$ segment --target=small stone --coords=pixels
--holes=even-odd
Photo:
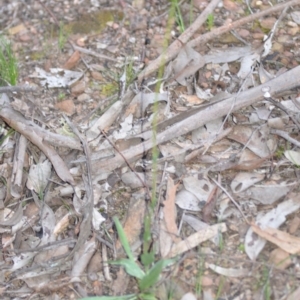
[[[238,35],[239,33],[240,37],[245,38],[249,36],[250,34],[250,32],[249,31],[245,29],[242,29],[238,31]]]
[[[267,17],[269,18],[262,19],[260,22],[261,26],[266,29],[272,29],[276,21],[277,21],[276,18],[272,17]]]
[[[288,21],[287,24],[289,27],[297,27],[298,26],[295,22],[291,21]]]
[[[263,40],[264,36],[264,33],[260,32],[257,32],[252,34],[253,39],[256,39]]]
[[[289,224],[288,232],[293,235],[294,235],[300,226],[300,218],[296,216],[295,216],[291,222]]]
[[[287,35],[280,35],[278,38],[278,42],[284,44],[286,44],[290,39],[291,38]]]
[[[239,9],[239,7],[236,2],[234,2],[230,0],[224,0],[223,3],[224,6],[226,10],[231,11],[238,11]]]
[[[84,93],[80,95],[77,97],[78,102],[84,102],[90,100],[90,96],[88,94]]]
[[[116,30],[119,28],[119,24],[115,23],[113,23],[112,28]]]
[[[28,33],[25,33],[19,36],[19,40],[22,42],[27,42],[31,40],[32,35]]]
[[[118,52],[119,50],[119,46],[117,45],[112,45],[110,46],[109,46],[105,49],[108,51],[114,54]]]
[[[287,31],[288,34],[292,36],[297,36],[295,35],[299,34],[299,27],[297,26],[298,27],[289,28]]]
[[[76,83],[71,89],[71,93],[75,95],[77,95],[82,94],[85,90],[85,83],[84,81],[80,81]]]
[[[86,39],[85,37],[81,37],[76,40],[76,44],[81,47],[85,47],[85,43]]]
[[[283,45],[282,44],[278,42],[274,42],[272,46],[272,51],[277,51],[281,53],[283,50]]]
[[[134,44],[136,42],[136,38],[134,37],[130,37],[129,40],[129,42]]]
[[[67,100],[61,101],[55,104],[55,108],[58,109],[63,112],[70,116],[74,114],[75,112],[75,106],[73,100],[69,99]]]
[[[101,73],[96,71],[92,71],[91,74],[92,78],[96,80],[103,81],[104,79]]]

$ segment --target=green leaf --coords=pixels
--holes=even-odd
[[[129,259],[120,259],[120,260],[109,262],[111,264],[115,265],[119,265],[123,266],[128,274],[136,278],[141,279],[145,276],[145,275],[144,271],[140,268],[136,262]]]
[[[134,300],[138,298],[133,294],[129,294],[131,295],[119,296],[109,296],[93,297],[89,297],[83,298],[80,300]]]
[[[141,291],[145,291],[151,287],[153,287],[156,283],[157,282],[162,271],[164,265],[164,261],[162,260],[161,260],[155,264],[144,277],[140,280],[139,285]]]
[[[127,239],[125,233],[119,220],[117,217],[113,217],[113,220],[116,226],[119,238],[120,238],[120,241],[127,255],[130,260],[134,261],[134,257],[132,253]]]
[[[174,263],[177,259],[176,258],[174,259],[163,259],[157,262],[147,273],[144,277],[140,280],[139,285],[141,291],[145,291],[156,284],[158,280],[163,268],[167,267],[169,265]]]
[[[149,253],[147,252],[148,253],[143,253],[141,256],[141,260],[142,264],[146,267],[151,265],[154,261],[155,260],[155,256],[154,251],[150,251]]]

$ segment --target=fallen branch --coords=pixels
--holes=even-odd
[[[25,85],[23,86],[6,86],[0,87],[0,93],[11,92],[31,92],[36,90],[36,88],[34,87],[29,86]]]
[[[184,43],[185,45],[188,41],[196,32],[206,21],[209,14],[213,12],[214,9],[221,0],[212,0],[209,4],[200,15],[193,23],[193,24],[182,33],[179,38],[172,43],[168,48],[168,49],[149,65],[140,73],[138,77],[138,81],[140,82],[146,77],[150,74],[157,70],[161,65],[162,67],[162,62],[166,63],[176,56]]]
[[[283,91],[292,89],[300,85],[299,79],[300,77],[300,65],[290,70],[276,78],[269,81],[261,85],[231,97],[212,105],[209,107],[194,114],[168,128],[164,131],[158,134],[156,138],[156,145],[161,144],[179,136],[184,135],[198,128],[208,122],[226,115],[230,111],[234,112],[244,107],[246,107],[264,99],[263,89],[268,88],[272,96],[274,97]],[[104,171],[111,171],[123,165],[124,161],[123,156],[130,162],[134,161],[138,156],[151,149],[154,145],[152,139],[149,140],[122,152],[122,156],[118,153],[114,158],[102,161],[95,162],[93,165],[93,169],[96,174]]]
[[[253,21],[257,19],[267,15],[271,15],[272,13],[277,12],[283,10],[288,7],[290,7],[296,5],[300,5],[300,0],[293,0],[291,1],[285,2],[274,6],[262,11],[256,13],[245,17],[230,24],[219,27],[215,29],[196,38],[188,43],[189,46],[194,47],[198,45],[207,43],[208,41],[236,28]]]
[[[58,176],[64,181],[74,184],[74,180],[67,167],[65,163],[62,159],[57,153],[47,142],[48,141],[57,146],[62,146],[82,150],[80,142],[74,138],[53,133],[43,129],[32,122],[16,111],[11,108],[10,104],[9,99],[7,95],[3,93],[0,99],[0,117],[12,128],[19,132],[35,145],[48,157],[52,164]]]
[[[207,43],[208,41],[245,24],[264,16],[269,15],[275,12],[280,11],[286,8],[291,6],[300,4],[300,0],[294,0],[286,2],[274,6],[270,8],[245,17],[230,24],[222,26],[200,36],[189,42],[188,43],[189,46],[194,47],[198,45]],[[138,77],[138,81],[140,82],[152,73],[156,71],[164,64],[168,62],[172,59],[176,57],[180,50],[183,44],[185,44],[190,37],[191,37],[190,33],[194,34],[193,29],[198,29],[194,24],[196,23],[198,19],[186,30],[189,33],[185,37],[185,32],[179,37],[177,41],[173,42],[165,52],[161,54],[158,58],[153,61],[140,73]],[[211,5],[216,1],[212,1],[202,13],[199,18],[206,12],[206,9],[213,7],[212,11],[215,6]],[[204,23],[199,23],[199,27]],[[192,30],[189,29],[192,27]],[[182,43],[178,42],[181,41]]]

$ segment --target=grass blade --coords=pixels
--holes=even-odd
[[[130,260],[135,261],[134,257],[132,253],[127,239],[125,233],[119,220],[117,217],[113,217],[113,220],[115,224],[118,234],[120,241],[125,251],[125,252]]]

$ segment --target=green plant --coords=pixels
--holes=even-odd
[[[181,33],[185,31],[185,26],[181,12],[178,0],[170,0],[171,2],[171,12],[173,8],[175,12],[175,16],[176,22],[178,26]]]
[[[58,100],[61,101],[66,97],[66,94],[63,92],[59,92],[58,96]]]
[[[279,146],[278,147],[275,153],[275,157],[278,159],[281,159],[284,155],[285,151],[290,149],[289,145],[290,146],[289,144],[288,147],[285,148],[283,145],[281,145]]]
[[[134,69],[134,60],[132,59],[131,58],[126,69],[126,87],[127,87],[133,82],[136,77],[136,73]]]
[[[238,246],[238,250],[241,252],[245,253],[245,244],[242,243]]]
[[[262,298],[266,300],[270,300],[271,298],[271,294],[272,292],[270,284],[270,272],[271,272],[270,268],[266,265],[262,265],[262,268],[260,272],[259,273],[259,277],[257,277],[254,288],[256,290],[261,290],[262,296],[263,294]]]
[[[261,284],[263,292],[264,297],[262,297],[266,300],[270,300],[271,299],[271,295],[270,278],[270,271],[267,267],[263,267],[262,277],[261,280]]]
[[[224,242],[222,232],[218,232],[218,238],[219,248],[221,252],[224,248]]]
[[[214,24],[214,16],[213,14],[209,14],[207,18],[206,23],[208,30],[211,30],[213,28]]]
[[[1,134],[0,135],[0,146],[2,146],[6,139],[14,133],[15,131],[14,129],[10,128],[11,129],[6,130],[8,131],[4,130],[5,133]]]
[[[195,291],[197,296],[200,297],[201,297],[202,289],[202,277],[204,273],[205,269],[205,262],[203,257],[200,252],[200,258],[198,262],[198,270],[196,280]]]
[[[174,262],[174,259],[163,259],[153,264],[151,264],[151,268],[149,268],[143,264],[143,268],[137,263],[132,253],[127,239],[124,231],[120,222],[116,216],[113,219],[117,230],[120,241],[128,258],[122,259],[115,261],[110,261],[109,264],[119,265],[123,266],[128,274],[136,279],[138,284],[139,292],[138,294],[132,294],[123,296],[111,297],[108,296],[104,297],[93,297],[81,299],[84,300],[113,300],[130,299],[155,300],[154,289],[155,286],[158,281],[163,269],[164,268]]]
[[[61,21],[59,27],[58,44],[59,50],[62,51],[65,46],[66,43],[68,39],[68,34],[66,30],[64,29],[64,25]]]
[[[0,86],[7,85],[16,85],[17,83],[18,74],[17,61],[12,51],[11,45],[9,41],[3,36],[1,36],[0,39]]]
[[[221,295],[225,282],[225,278],[226,277],[222,276],[221,275],[220,280],[217,292],[215,299],[219,299],[219,298]]]

